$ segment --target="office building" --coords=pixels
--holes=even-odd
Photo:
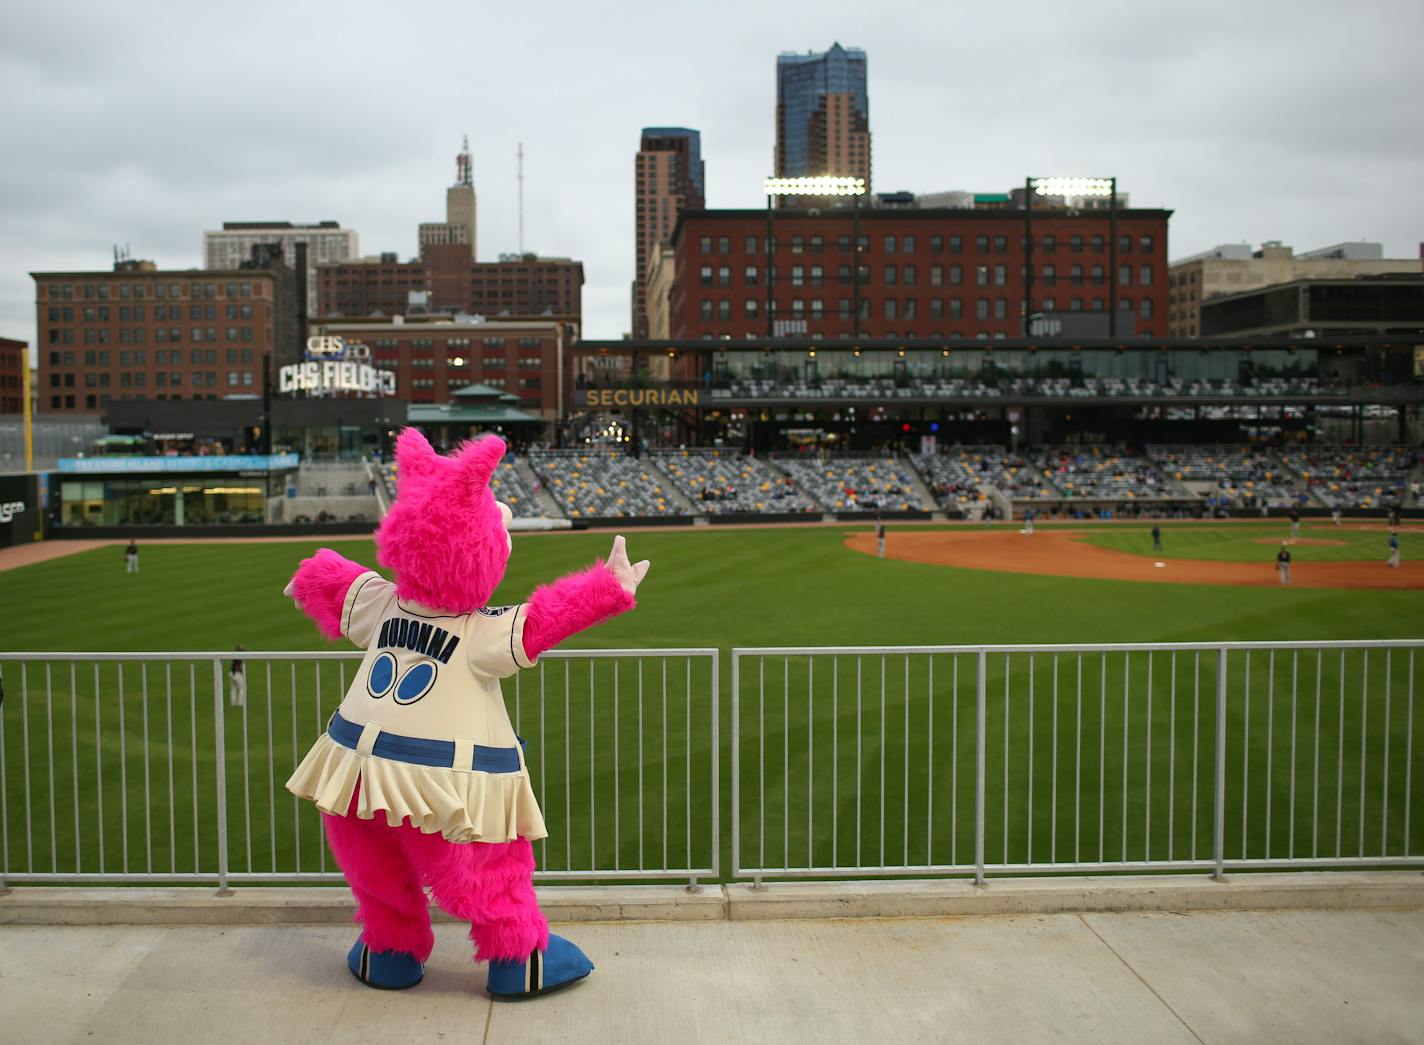
[[[338,222],[328,220],[310,224],[296,224],[284,221],[246,221],[224,222],[221,230],[208,230],[203,233],[204,269],[229,272],[250,260],[254,246],[280,245],[286,266],[295,270],[297,265],[296,244],[305,244],[307,261],[307,304],[309,312],[315,309],[316,295],[315,265],[342,261],[360,256],[358,233],[352,229],[343,229]]]
[[[27,342],[0,337],[0,414],[21,414],[24,409],[25,372],[29,365]]]
[[[638,153],[635,160],[635,276],[632,291],[632,331],[634,337],[649,337],[647,291],[648,269],[660,245],[669,241],[678,217],[684,209],[699,210],[705,206],[705,172],[701,154],[700,131],[679,127],[649,127],[643,129]]]
[[[1257,250],[1246,244],[1226,244],[1172,263],[1169,269],[1169,330],[1172,336],[1204,336],[1203,304],[1214,298],[1302,280],[1331,280],[1396,273],[1419,273],[1424,270],[1424,245],[1416,258],[1384,259],[1381,243],[1364,241],[1343,243],[1296,254],[1291,247],[1278,241],[1266,241]]]
[[[257,397],[263,393],[264,367],[269,357],[277,364],[294,361],[302,355],[303,322],[297,272],[284,266],[279,246],[255,247],[253,260],[234,270],[159,270],[152,261],[120,259],[112,271],[35,272],[37,329],[40,333],[37,402],[41,411],[66,413],[104,411],[112,400],[224,399],[232,396]],[[299,264],[303,261],[304,245],[297,250]]]
[[[469,260],[475,260],[477,256],[476,229],[476,197],[472,175],[472,163],[467,136],[456,159],[456,181],[446,190],[446,221],[438,223],[421,223],[418,228],[418,239],[422,254],[428,247],[455,245],[466,246]]]
[[[847,49],[836,43],[826,53],[782,54],[777,57],[776,141],[773,172],[781,178],[825,175],[862,177],[869,191],[871,183],[871,143],[867,81],[867,58],[863,49]]]

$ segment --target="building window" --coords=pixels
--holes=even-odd
[[[809,248],[811,253],[819,254],[823,252],[824,248],[824,241],[822,236],[817,235],[810,237]]]
[[[1082,235],[1073,235],[1070,239],[1070,249],[1074,252],[1080,252],[1083,250],[1084,242]]]
[[[730,236],[719,236],[717,240],[717,253],[720,255],[726,255],[730,254]]]
[[[902,239],[902,253],[914,253],[916,249],[916,237],[913,235],[905,235]]]
[[[906,264],[903,269],[903,283],[908,286],[916,285],[917,281],[917,267],[912,264]],[[906,237],[907,242],[912,240],[912,237]]]
[[[1007,318],[1007,305],[1006,300],[1002,298],[997,298],[994,303],[994,317],[1001,320]]]
[[[962,285],[962,267],[956,264],[949,267],[949,281],[950,285]]]
[[[1094,235],[1091,239],[1091,249],[1095,252],[1101,253],[1104,249],[1105,245],[1104,237],[1101,235]]]
[[[885,253],[891,254],[896,252],[897,239],[895,235],[885,235],[883,238],[883,248]]]
[[[1082,310],[1082,299],[1074,297],[1070,302],[1070,311],[1076,312]]]
[[[917,317],[917,306],[915,298],[906,298],[904,301],[904,313],[903,318],[906,320],[915,320]]]
[[[700,236],[700,253],[703,255],[710,255],[712,252],[712,236]]]
[[[791,253],[795,255],[803,254],[804,250],[804,238],[799,235],[794,235],[791,240]]]
[[[1041,242],[1042,250],[1046,253],[1054,253],[1056,250],[1056,237],[1051,234],[1042,237]]]
[[[1072,264],[1070,270],[1070,276],[1071,282],[1075,285],[1082,285],[1083,281],[1083,267],[1079,264]]]
[[[1119,265],[1119,285],[1123,286],[1127,286],[1131,285],[1131,265]]]
[[[943,300],[937,297],[930,299],[930,310],[931,318],[938,319],[943,317]]]
[[[897,267],[894,265],[885,265],[883,272],[883,282],[887,285],[893,285],[897,283],[898,277]]]
[[[1104,267],[1100,264],[1094,264],[1091,269],[1091,280],[1094,285],[1102,285],[1105,281]]]
[[[851,299],[842,298],[838,300],[837,307],[837,318],[841,320],[851,320]]]
[[[800,265],[794,265],[791,270],[791,286],[804,286],[804,267]]]
[[[746,235],[744,244],[745,253],[751,256],[757,255],[758,250],[758,237],[755,235]]]
[[[811,318],[815,320],[819,320],[823,319],[824,313],[824,300],[817,298],[811,300]]]
[[[822,266],[818,265],[813,265],[810,269],[810,283],[814,286],[819,286],[823,284],[824,280],[824,271]]]
[[[703,299],[700,303],[700,318],[704,321],[711,321],[713,317],[713,302],[709,299]]]
[[[897,318],[897,301],[893,298],[886,298],[884,301],[884,319],[892,321]]]
[[[1007,237],[1002,235],[994,236],[994,247],[995,253],[1003,254],[1008,252],[1007,241]]]
[[[1051,312],[1056,310],[1056,300],[1050,297],[1043,299],[1042,307],[1045,312]]]
[[[1142,235],[1139,240],[1139,248],[1142,253],[1151,253],[1153,250],[1153,237],[1149,235]]]
[[[700,284],[703,286],[712,286],[712,277],[713,271],[711,265],[705,265],[700,268],[699,273]]]
[[[1132,238],[1128,235],[1123,235],[1119,237],[1118,245],[1119,253],[1127,253],[1131,252],[1132,246]]]
[[[758,267],[753,265],[747,265],[744,271],[744,281],[746,285],[753,286],[758,284]]]
[[[758,300],[754,298],[747,298],[744,303],[745,317],[749,320],[755,320],[758,316]]]
[[[982,298],[976,299],[976,317],[979,319],[987,319],[989,316],[989,303],[988,299]]]
[[[994,284],[999,286],[1006,285],[1006,265],[996,265],[994,268]]]
[[[940,286],[943,282],[943,269],[941,265],[936,264],[930,266],[929,273],[931,286]]]
[[[723,299],[718,302],[718,319],[723,320],[729,320],[731,317],[731,301],[728,299]]]
[[[841,254],[846,254],[850,253],[851,239],[848,235],[837,236],[836,247],[837,252]]]
[[[1153,275],[1152,266],[1148,265],[1142,265],[1139,269],[1139,283],[1143,286],[1151,286],[1153,282]]]
[[[729,266],[720,266],[718,269],[718,286],[726,288],[731,286],[731,270]]]
[[[1139,310],[1138,314],[1141,319],[1147,320],[1153,318],[1153,304],[1151,298],[1142,298],[1139,304]]]
[[[988,253],[989,247],[989,237],[986,235],[980,235],[976,237],[976,252],[981,254]]]

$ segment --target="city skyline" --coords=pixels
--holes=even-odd
[[[1416,257],[1424,231],[1424,204],[1411,187],[1424,155],[1424,120],[1413,101],[1424,78],[1409,52],[1424,19],[1416,8],[1366,2],[1330,24],[1309,15],[1325,6],[1269,3],[1247,10],[1210,3],[1144,17],[1139,6],[1108,4],[1088,19],[1045,3],[1011,24],[926,4],[873,24],[849,4],[824,6],[811,15],[759,11],[752,31],[741,7],[696,29],[698,47],[689,55],[687,28],[650,18],[621,61],[589,65],[588,54],[607,55],[619,40],[581,7],[561,8],[554,30],[514,11],[486,21],[450,5],[417,6],[409,23],[388,24],[360,5],[344,16],[343,61],[350,69],[380,68],[380,77],[318,72],[307,48],[327,32],[327,9],[280,10],[281,35],[269,35],[261,17],[238,23],[167,4],[141,4],[122,13],[70,4],[0,15],[0,82],[7,86],[0,128],[9,158],[0,170],[0,335],[35,342],[32,270],[105,269],[116,244],[165,268],[201,267],[201,233],[226,221],[333,219],[360,232],[362,253],[417,254],[416,226],[437,215],[462,133],[470,133],[483,259],[516,250],[516,147],[525,143],[525,250],[583,261],[585,333],[616,338],[627,330],[635,230],[630,176],[641,127],[673,124],[701,131],[709,208],[759,207],[775,141],[774,61],[779,53],[858,46],[875,61],[875,182],[878,191],[1008,190],[1029,174],[1115,174],[1136,205],[1172,208],[1170,257],[1183,257],[1221,243],[1281,239],[1301,250],[1356,238],[1382,241],[1389,257]],[[471,87],[463,61],[444,63],[425,49],[431,20],[481,34],[482,86]],[[494,37],[540,41],[555,76],[525,77],[531,51],[491,45]],[[229,75],[204,47],[219,25],[234,51],[255,56]],[[418,70],[429,77],[425,87],[395,90]]]

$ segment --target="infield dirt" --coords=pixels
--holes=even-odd
[[[1013,530],[969,531],[891,531],[887,534],[886,555],[899,560],[961,568],[1037,575],[1202,585],[1270,586],[1279,584],[1274,559],[1267,552],[1260,563],[1181,559],[1154,559],[1104,548],[1082,540],[1088,531],[1054,529],[1026,535]],[[1291,568],[1293,588],[1382,589],[1424,589],[1424,562],[1406,562],[1396,569],[1387,567],[1383,561],[1313,562],[1296,559]],[[848,534],[845,543],[851,550],[875,556],[876,542],[873,532]]]

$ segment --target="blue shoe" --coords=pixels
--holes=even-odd
[[[490,961],[487,988],[492,997],[511,1000],[537,996],[568,985],[587,976],[594,968],[593,964],[576,945],[557,935],[551,934],[546,951],[534,950],[526,960]]]
[[[365,944],[363,938],[358,938],[348,954],[348,966],[353,975],[367,985],[381,989],[397,990],[413,987],[423,979],[423,964],[408,954],[392,951],[374,951]]]

